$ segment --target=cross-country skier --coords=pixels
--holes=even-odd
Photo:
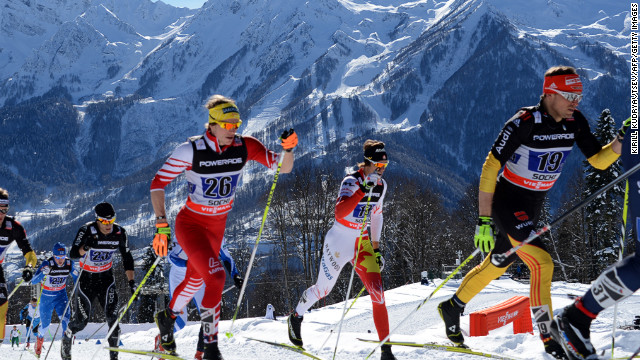
[[[379,244],[383,222],[382,208],[387,186],[382,176],[389,162],[383,142],[368,139],[364,144],[364,162],[357,165],[359,169],[342,180],[335,209],[335,222],[326,235],[323,247],[323,252],[316,284],[305,290],[300,299],[295,312],[288,317],[289,338],[294,345],[302,346],[301,327],[304,314],[319,300],[329,294],[336,282],[341,270],[347,263],[357,261],[355,270],[370,294],[373,310],[373,317],[380,341],[389,334],[389,323],[380,271],[385,264],[379,249]],[[395,359],[390,345],[386,344],[381,347],[381,360]],[[370,223],[371,235],[365,227],[361,240],[360,236],[363,223],[365,215]],[[366,215],[364,209],[369,206]]]
[[[572,359],[597,359],[596,350],[590,340],[590,326],[592,321],[603,310],[628,297],[640,288],[640,238],[638,225],[640,221],[640,171],[631,175],[628,179],[629,186],[628,199],[628,205],[629,217],[633,226],[632,233],[635,237],[635,252],[609,267],[593,282],[589,290],[572,304],[564,309],[554,318],[554,322],[551,327],[552,337],[562,344],[567,354]],[[623,167],[628,170],[640,162],[640,155],[632,153],[631,149],[632,139],[636,139],[636,147],[639,133],[638,129],[629,129],[631,120],[627,119],[618,134],[618,141],[623,141],[622,156]]]
[[[550,291],[553,272],[553,261],[541,239],[537,238],[521,248],[498,267],[491,263],[491,255],[504,253],[525,240],[536,230],[546,192],[551,188],[560,175],[564,164],[575,143],[594,168],[605,169],[619,157],[622,145],[617,139],[602,147],[590,130],[587,120],[577,108],[582,96],[582,83],[574,68],[566,66],[559,66],[548,69],[544,76],[543,93],[538,105],[520,109],[504,126],[488,154],[481,173],[479,191],[479,216],[474,242],[481,251],[492,253],[467,274],[453,297],[439,304],[438,309],[445,324],[446,335],[453,343],[462,344],[464,340],[460,327],[460,317],[466,304],[489,283],[503,274],[518,256],[530,270],[530,305],[539,328],[545,351],[557,358],[565,358],[563,348],[550,337],[550,328],[553,316]],[[503,173],[497,174],[504,165]]]
[[[0,187],[0,264],[4,261],[7,250],[14,240],[25,257],[26,265],[22,273],[22,277],[26,283],[32,279],[34,268],[38,262],[35,254],[31,247],[24,229],[20,223],[12,217],[6,215],[9,210],[9,192]],[[5,329],[6,317],[8,306],[8,294],[4,272],[0,265],[0,344],[5,337]]]
[[[168,256],[171,265],[169,275],[169,285],[171,298],[173,298],[177,286],[185,279],[188,257],[177,242],[174,242],[172,249]],[[228,247],[223,237],[220,253],[220,260],[233,279],[236,288],[241,290],[244,280],[241,276],[229,251]],[[194,359],[202,360],[204,352],[204,346],[203,329],[201,325]],[[186,311],[182,311],[175,320],[174,327],[174,333],[184,328],[187,322],[187,315]],[[202,286],[194,295],[193,300],[199,312],[201,303],[205,292],[205,286]],[[160,335],[157,335],[155,339],[155,348],[159,351],[165,351],[161,344]]]
[[[204,359],[222,359],[218,348],[217,337],[221,297],[225,279],[225,272],[219,258],[219,254],[226,223],[227,215],[233,206],[235,191],[244,166],[248,160],[254,160],[274,170],[277,166],[279,155],[269,150],[259,141],[253,137],[236,134],[241,123],[239,111],[233,100],[219,95],[214,95],[207,101],[208,120],[205,133],[190,139],[176,148],[153,179],[151,186],[151,198],[156,218],[156,233],[153,244],[157,255],[166,256],[168,241],[171,231],[166,217],[164,188],[181,173],[185,172],[189,187],[189,194],[185,205],[178,213],[175,223],[176,239],[188,257],[185,279],[177,286],[168,308],[157,313],[155,319],[161,334],[161,344],[166,351],[175,352],[176,346],[173,335],[175,318],[190,301],[201,286],[206,285],[204,297],[201,304],[201,319],[204,331]],[[294,161],[293,150],[298,141],[295,131],[291,130],[281,135],[281,144],[285,150],[281,170],[282,174],[292,171]]]
[[[21,334],[22,333],[18,330],[16,325],[15,324],[10,332],[11,346],[13,349],[14,345],[15,344],[18,348],[19,346],[19,338]]]
[[[74,281],[77,279],[77,269],[73,270],[73,262],[67,258],[65,246],[62,243],[58,242],[53,246],[52,257],[41,263],[32,280],[32,284],[42,283],[42,292],[38,309],[39,317],[34,320],[34,325],[41,323],[41,330],[36,336],[35,355],[40,356],[45,336],[53,337],[54,333],[49,327],[54,309],[62,320],[61,324],[63,333],[67,330],[67,326],[70,318],[70,312],[67,308],[68,298],[66,288],[67,279],[71,273]]]
[[[80,228],[72,245],[69,255],[70,259],[80,259],[79,264],[81,273],[77,287],[77,293],[72,300],[72,308],[71,319],[62,339],[61,357],[65,360],[71,358],[71,349],[73,334],[84,329],[88,322],[91,312],[91,303],[97,298],[104,310],[107,323],[110,329],[116,321],[118,316],[118,294],[115,287],[115,281],[112,269],[114,252],[119,251],[122,256],[122,262],[132,295],[136,289],[134,278],[134,262],[129,248],[126,230],[116,222],[116,213],[111,203],[103,202],[95,206],[95,212],[96,220],[87,223]],[[120,331],[119,326],[116,326],[108,341],[110,347],[118,347]],[[119,358],[117,352],[111,351],[110,356],[111,360]]]
[[[30,338],[32,334],[37,337],[38,330],[39,324],[34,324],[33,329],[31,326],[32,322],[35,318],[39,316],[36,312],[38,303],[36,298],[31,298],[31,301],[21,310],[20,315],[20,320],[25,323],[27,331],[26,338],[26,348],[29,348],[30,344]]]

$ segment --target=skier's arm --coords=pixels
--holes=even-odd
[[[224,266],[231,276],[239,275],[239,272],[231,255],[226,245],[226,240],[223,239],[222,245],[220,251],[219,257]]]
[[[44,267],[49,267],[49,265],[48,261],[43,261],[36,271],[31,281],[31,284],[37,284],[41,282],[44,278],[46,276],[44,272]]]
[[[342,219],[352,213],[362,198],[366,195],[360,188],[356,179],[352,176],[348,176],[343,180],[335,207],[335,219]]]
[[[24,227],[16,220],[14,220],[14,229],[13,227],[15,241],[22,252],[25,259],[25,266],[35,268],[37,265],[37,258],[29,243]]]
[[[383,222],[383,204],[384,198],[386,194],[387,185],[385,180],[381,180],[384,186],[384,189],[380,198],[376,204],[373,208],[371,212],[371,220],[370,224],[371,232],[371,240],[373,249],[379,249],[379,244],[381,237]]]
[[[590,164],[596,169],[603,170],[607,168],[619,158],[622,150],[620,142],[616,139],[604,146],[601,145],[595,136],[591,131],[587,119],[578,111],[574,111],[574,120],[578,122],[579,130],[576,135],[576,143],[581,151],[585,156]]]
[[[128,240],[127,236],[126,231],[123,227],[120,227],[121,231],[122,237],[119,244],[119,250],[122,256],[123,265],[125,270],[126,275],[128,280],[134,280],[134,261],[131,253],[128,246]]]
[[[253,160],[262,164],[271,169],[275,169],[279,161],[279,154],[267,149],[259,140],[251,136],[242,136],[247,147],[248,160]],[[280,173],[290,173],[293,167],[294,159],[293,152],[287,152],[285,151]]]
[[[71,260],[69,260],[71,263],[71,272],[70,272],[72,279],[73,283],[75,284],[79,276],[80,268],[79,263]]]
[[[150,189],[151,200],[154,211],[156,217],[165,217],[164,222],[168,222],[166,218],[165,201],[165,193],[164,188],[174,179],[191,166],[191,162],[193,157],[193,149],[190,142],[185,142],[178,146],[164,163],[162,167],[158,170],[151,183]]]

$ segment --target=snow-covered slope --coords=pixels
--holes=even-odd
[[[279,342],[288,342],[286,316],[278,316],[276,321],[258,318],[238,319],[234,325],[232,339],[220,334],[220,348],[225,359],[234,360],[258,359],[262,360],[299,359],[309,358],[291,351],[246,339],[250,337]],[[544,351],[536,326],[533,334],[513,334],[511,324],[492,331],[485,337],[466,337],[466,343],[474,350],[496,353],[520,359],[552,359]],[[363,359],[375,345],[358,341],[357,338],[377,339],[377,335],[371,315],[371,300],[368,296],[359,298],[346,316],[342,328],[336,359]],[[392,338],[397,341],[432,342],[447,343],[444,329],[436,308],[437,304],[452,295],[459,285],[459,280],[452,280],[442,288],[420,310],[401,326]],[[312,311],[306,314],[302,327],[302,334],[306,349],[322,358],[331,359],[336,343],[336,334],[329,335],[342,314],[343,302]],[[469,331],[469,313],[488,307],[516,295],[528,296],[529,286],[509,279],[499,279],[494,281],[469,303],[461,320],[462,331]],[[387,291],[385,295],[392,329],[435,289],[435,285],[411,284]],[[92,340],[85,341],[86,337],[93,333],[100,324],[91,324],[78,334],[72,351],[73,358],[94,359],[108,359],[108,352],[102,348],[107,330],[105,326]],[[121,339],[125,348],[151,349],[157,329],[154,324],[124,324]],[[610,358],[613,307],[602,312],[592,325],[592,341],[599,353],[603,351]],[[421,359],[479,359],[475,356],[432,350],[394,346],[393,351],[398,360]],[[554,282],[552,288],[552,296],[555,312],[572,302],[567,295],[580,295],[588,289],[588,285]],[[630,356],[640,345],[640,331],[617,329],[615,340],[615,357]],[[191,358],[195,352],[199,327],[199,323],[192,323],[176,335],[178,353],[185,358]],[[636,294],[619,304],[617,317],[618,325],[631,325],[640,305],[640,294]],[[19,351],[6,349],[0,353],[0,359],[15,359]],[[230,329],[230,321],[222,321],[219,330],[222,334]],[[55,359],[60,348],[60,340],[55,340],[52,352]],[[121,359],[148,359],[148,357],[122,354]],[[276,308],[277,313],[282,315],[285,310]],[[372,358],[377,359],[380,354],[374,354]],[[98,338],[102,344],[96,344]]]

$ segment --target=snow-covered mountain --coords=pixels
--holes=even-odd
[[[60,212],[60,223],[79,225],[93,200],[110,198],[126,211],[119,219],[139,224],[138,213],[148,209],[148,183],[156,169],[176,144],[201,131],[206,115],[202,104],[210,94],[221,93],[237,99],[245,122],[240,132],[256,136],[273,149],[281,129],[294,127],[300,137],[298,164],[320,161],[344,164],[355,163],[363,138],[376,137],[386,141],[397,172],[418,177],[455,199],[478,176],[485,155],[502,124],[520,107],[537,103],[545,68],[560,64],[575,65],[584,79],[586,96],[580,108],[593,120],[607,107],[619,122],[629,114],[629,4],[625,1],[566,0],[517,2],[502,0],[405,1],[401,0],[324,0],[291,2],[284,0],[209,0],[200,10],[177,9],[159,2],[114,0],[57,1],[3,0],[0,45],[0,139],[9,155],[0,159],[2,184],[16,194],[16,209],[39,211],[46,207]],[[569,166],[583,160],[576,154]]]
[[[246,339],[250,337],[271,341],[288,343],[286,316],[287,309],[276,309],[277,319],[252,318],[238,319],[231,330],[234,337],[219,336],[220,348],[225,359],[232,360],[258,359],[262,360],[299,359],[310,359],[292,351]],[[534,334],[513,334],[511,324],[492,331],[486,336],[475,337],[465,336],[465,343],[476,351],[489,352],[518,359],[552,359],[545,352],[535,323]],[[371,302],[369,296],[361,296],[345,316],[335,359],[364,359],[376,345],[356,340],[359,338],[378,339],[371,314]],[[460,284],[460,280],[451,280],[435,294],[432,299],[399,327],[392,340],[399,341],[447,343],[444,327],[436,308],[438,303],[450,297]],[[302,336],[307,350],[325,359],[332,358],[336,342],[337,324],[343,312],[344,303],[339,303],[313,310],[306,314],[302,327]],[[493,281],[468,304],[461,319],[461,327],[465,333],[469,331],[470,313],[484,309],[515,296],[528,296],[529,286],[506,278]],[[434,283],[427,286],[415,283],[384,292],[389,313],[390,329],[394,329],[404,319],[435,289]],[[625,325],[626,329],[615,329],[615,358],[629,357],[640,345],[640,331],[629,329],[635,317],[640,303],[640,295],[636,294],[617,305],[617,327]],[[84,330],[76,334],[76,340],[72,349],[73,358],[94,359],[99,360],[108,359],[108,353],[104,348],[107,326],[99,328],[101,324],[90,323]],[[149,350],[153,348],[153,340],[158,331],[154,323],[121,325],[122,348]],[[603,311],[591,325],[591,339],[598,353],[604,353],[606,358],[611,358],[611,341],[614,312],[612,307]],[[398,360],[429,359],[481,359],[477,356],[429,349],[393,346],[393,352]],[[191,321],[184,329],[176,333],[177,352],[186,360],[195,354],[200,324]],[[555,313],[572,302],[568,295],[581,295],[588,289],[588,285],[554,282],[552,286],[552,299]],[[0,360],[15,359],[20,350],[7,349],[0,353]],[[60,333],[53,344],[52,354],[55,359],[60,348]],[[230,330],[231,321],[221,321],[219,328],[220,334]],[[121,354],[120,359],[149,359],[140,355]],[[380,355],[378,350],[370,359],[378,359]],[[231,292],[224,297],[233,302]],[[90,340],[84,340],[98,331]]]

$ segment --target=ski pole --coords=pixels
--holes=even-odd
[[[507,258],[515,253],[522,247],[537,238],[541,235],[550,230],[553,225],[560,223],[573,213],[585,206],[604,192],[612,188],[622,181],[626,179],[638,170],[640,169],[640,162],[608,184],[604,186],[570,209],[550,223],[544,226],[519,244],[511,248],[503,254],[495,254],[491,255],[491,260],[492,264],[498,267],[505,262]]]
[[[452,278],[469,262],[480,252],[480,248],[476,248],[472,254],[467,257],[450,275],[441,282],[431,294],[427,297],[414,309],[402,320],[396,326],[383,340],[379,342],[373,350],[369,353],[365,359],[368,359],[375,351],[379,347],[383,344],[388,341],[392,334],[396,332],[401,325],[415,313],[441,288]]]
[[[52,339],[51,344],[48,349],[44,359],[45,360],[47,359],[51,349],[53,346],[55,337],[60,327],[64,320],[66,313],[69,308],[75,293],[80,281],[80,279],[84,269],[84,265],[81,265],[78,275],[71,293],[64,310],[61,316],[59,316],[60,322],[56,328]],[[88,252],[87,250],[83,256],[82,260],[82,264],[85,263]]]
[[[243,282],[238,298],[236,307],[229,330],[224,334],[230,339],[233,335],[232,330],[240,308],[244,293],[247,286],[250,273],[260,240],[270,206],[281,168],[285,153],[284,150],[281,154],[268,197],[265,209],[263,213],[261,225],[256,239]]]
[[[110,335],[111,335],[137,296],[143,286],[154,271],[157,265],[163,257],[157,256],[154,262],[147,272],[145,276],[138,286],[135,291],[130,298],[126,306],[110,329],[105,338],[107,342]]]
[[[623,204],[622,224],[621,229],[620,244],[619,257],[619,261],[622,261],[623,257],[624,245],[626,233],[627,214],[628,208],[629,184],[627,179],[625,186],[625,194]],[[613,315],[614,313],[611,340],[612,338],[611,353],[611,359],[615,358],[614,357],[615,339],[615,334],[617,322],[617,307],[618,303],[616,302],[614,305]]]
[[[224,294],[231,290],[236,286],[234,285],[231,286],[223,291],[222,294]]]
[[[351,273],[348,287],[343,308],[343,312],[340,320],[338,324],[338,331],[335,345],[333,355],[333,359],[335,359],[336,354],[341,332],[342,323],[344,318],[346,314],[346,306],[350,293],[355,273],[355,269],[357,265],[359,253],[363,235],[367,227],[367,220],[372,193],[375,186],[373,183],[368,193],[366,205],[364,209],[364,213],[362,225],[359,236],[356,246],[356,252],[354,261]]]
[[[320,349],[324,348],[324,346],[334,332],[335,328],[338,324],[334,324],[325,340],[320,347]],[[363,287],[358,294],[354,299],[349,307],[346,312],[347,314],[351,308],[352,308],[356,301],[364,291],[366,288],[364,285]]]
[[[22,284],[25,280],[24,281],[24,277],[15,287],[12,292],[11,292],[7,298],[7,303],[9,300],[14,294]]]

